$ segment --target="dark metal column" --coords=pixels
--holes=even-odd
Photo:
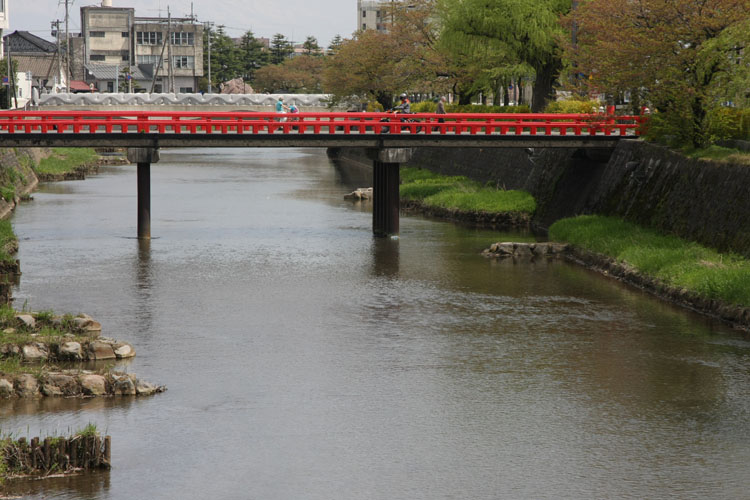
[[[151,213],[150,200],[151,196],[150,189],[150,170],[151,164],[159,161],[159,153],[158,149],[150,148],[129,148],[127,152],[128,160],[132,163],[137,163],[137,198],[138,202],[137,211],[137,231],[139,239],[151,239],[150,211]]]
[[[151,239],[150,216],[151,209],[150,204],[150,171],[151,163],[137,163],[137,196],[138,200],[137,211],[137,233],[139,239]]]
[[[407,162],[411,159],[412,150],[404,148],[385,148],[368,150],[368,154],[373,161],[373,234],[381,237],[399,234],[399,172],[400,164]]]
[[[399,172],[400,163],[386,163],[374,160],[373,185],[373,233],[377,236],[388,236],[398,234],[399,230],[399,181],[400,177]]]

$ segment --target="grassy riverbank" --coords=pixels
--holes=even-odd
[[[536,202],[530,194],[522,191],[506,190],[485,186],[461,176],[447,177],[422,169],[406,167],[400,170],[401,179],[400,194],[401,199],[421,202],[424,206],[471,212],[504,213],[513,212],[532,214],[536,208]]]
[[[68,174],[76,171],[83,167],[94,165],[98,161],[99,157],[95,150],[87,148],[56,148],[49,157],[42,159],[34,169],[37,174],[41,177],[48,176],[58,176]]]
[[[657,279],[669,286],[688,290],[706,298],[740,306],[750,306],[750,261],[737,255],[723,254],[693,242],[662,234],[613,217],[595,216],[581,216],[560,220],[551,226],[549,232],[550,238],[557,241],[570,243],[580,248],[608,256],[624,263],[642,273]]]
[[[11,224],[9,220],[0,220],[0,263],[14,263],[13,255],[17,250],[18,241]]]

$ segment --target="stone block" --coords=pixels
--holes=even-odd
[[[23,374],[16,377],[15,386],[17,394],[21,397],[40,397],[38,378],[30,374]]]
[[[113,345],[99,341],[94,341],[89,344],[88,351],[88,355],[90,360],[99,360],[116,359],[116,356],[114,352]]]
[[[83,394],[93,396],[103,395],[106,394],[107,385],[104,376],[93,374],[83,374],[79,378]]]
[[[15,390],[12,382],[4,378],[0,378],[0,398],[7,398],[11,397],[15,395]]]

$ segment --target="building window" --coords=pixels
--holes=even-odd
[[[363,10],[362,13],[362,17],[365,18],[366,16],[366,10]]]
[[[162,45],[162,32],[137,32],[137,44],[142,45]]]
[[[121,59],[122,61],[127,62],[129,61],[129,55],[125,55],[127,54],[123,55],[122,54]]]
[[[367,25],[366,24],[362,24],[362,30],[366,30],[367,29]]]
[[[91,31],[90,30],[89,35],[91,38],[104,38],[105,36],[105,32],[103,31]]]
[[[123,32],[121,32],[121,37],[124,38],[129,38],[129,32],[125,31]]]
[[[193,93],[193,88],[191,87],[180,87],[179,92],[182,93]]]
[[[173,58],[173,67],[177,69],[192,69],[194,66],[194,56],[177,56]]]
[[[194,32],[172,32],[172,45],[183,45],[194,46]]]
[[[0,12],[5,12],[5,0],[0,0]]]
[[[90,61],[105,61],[105,55],[101,55],[94,54],[90,55]]]
[[[158,64],[160,56],[156,55],[138,55],[137,58],[137,64],[151,64],[155,66]]]

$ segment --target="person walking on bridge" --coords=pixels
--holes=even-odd
[[[275,106],[276,112],[282,114],[287,114],[285,113],[291,109],[288,106],[284,104],[282,96],[279,96]],[[277,120],[282,122],[287,120],[283,117]]]

